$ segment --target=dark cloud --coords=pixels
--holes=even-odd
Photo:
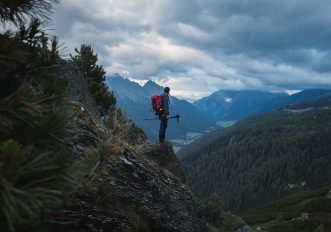
[[[218,89],[261,89],[272,90],[314,88],[320,87],[331,88],[331,44],[331,2],[327,0],[280,0],[276,1],[254,0],[182,0],[139,0],[135,1],[123,0],[97,0],[93,1],[81,0],[65,0],[59,5],[54,16],[54,24],[61,39],[71,48],[77,47],[82,43],[91,43],[99,55],[101,63],[111,72],[121,72],[130,78],[143,80],[152,79],[161,84],[174,84],[178,94],[184,96],[201,96]],[[197,94],[190,94],[191,90]]]

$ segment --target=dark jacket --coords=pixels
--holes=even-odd
[[[164,92],[161,96],[162,114],[161,112],[161,114],[165,116],[168,116],[170,114],[169,109],[170,99],[169,101],[169,96],[164,94]]]

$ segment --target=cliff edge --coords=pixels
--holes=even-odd
[[[196,231],[198,232],[207,231],[206,223],[200,202],[195,198],[184,183],[183,175],[178,161],[170,144],[156,144],[140,147],[138,151],[131,147],[126,147],[121,149],[118,155],[108,154],[106,159],[104,159],[92,177],[90,182],[85,190],[75,196],[71,204],[66,207],[56,218],[54,225],[58,231],[142,231],[146,232],[151,231],[192,232]]]

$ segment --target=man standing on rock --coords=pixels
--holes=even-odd
[[[165,134],[168,122],[169,117],[169,102],[170,104],[169,96],[170,88],[165,86],[163,94],[161,96],[161,107],[160,111],[161,111],[159,115],[160,123],[159,136],[159,140],[161,143],[165,142]]]

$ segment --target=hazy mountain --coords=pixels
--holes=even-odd
[[[292,104],[300,103],[303,102],[311,104],[309,101],[320,98],[321,97],[325,95],[331,94],[331,90],[329,89],[308,89],[289,96],[288,99],[287,103]]]
[[[250,115],[262,112],[272,111],[274,109],[279,106],[283,99],[287,98],[287,94],[277,93],[273,93],[257,91],[232,91],[220,90],[215,92],[209,96],[194,102],[194,106],[202,112],[207,113],[217,120],[238,120]]]
[[[243,120],[231,127],[215,131],[200,138],[180,151],[178,155],[182,160],[187,181],[192,190],[198,197],[204,199],[216,192],[221,196],[227,209],[238,211],[242,211],[285,195],[289,193],[302,190],[308,188],[324,186],[331,182],[331,142],[331,94],[313,101],[288,106],[279,111],[252,116]]]
[[[290,95],[283,93],[275,93],[260,91],[233,91],[219,90],[210,95],[199,100],[193,103],[196,108],[201,112],[209,115],[218,121],[226,121],[239,120],[254,114],[274,111],[283,106],[292,103],[298,103],[298,102],[311,100],[330,92],[330,90],[305,90],[294,95]]]
[[[144,94],[150,96],[151,96],[162,93],[163,91],[163,87],[160,86],[154,82],[149,80],[150,81],[146,82],[144,86],[143,85]]]
[[[144,86],[140,86],[140,85],[123,77],[118,74],[114,74],[106,78],[105,82],[110,90],[114,91],[117,101],[118,106],[124,110],[128,117],[132,119],[137,124],[145,131],[150,139],[155,140],[158,138],[159,120],[144,120],[145,118],[152,119],[156,117],[152,111],[150,96],[157,94],[161,94],[163,92],[163,88],[152,81],[148,81]],[[197,110],[192,104],[184,100],[180,100],[171,96],[170,99],[170,109],[171,115],[181,114],[180,122],[177,124],[176,120],[169,120],[166,136],[170,139],[181,138],[185,137],[188,132],[202,132],[215,125],[215,121],[208,118],[202,113]]]

